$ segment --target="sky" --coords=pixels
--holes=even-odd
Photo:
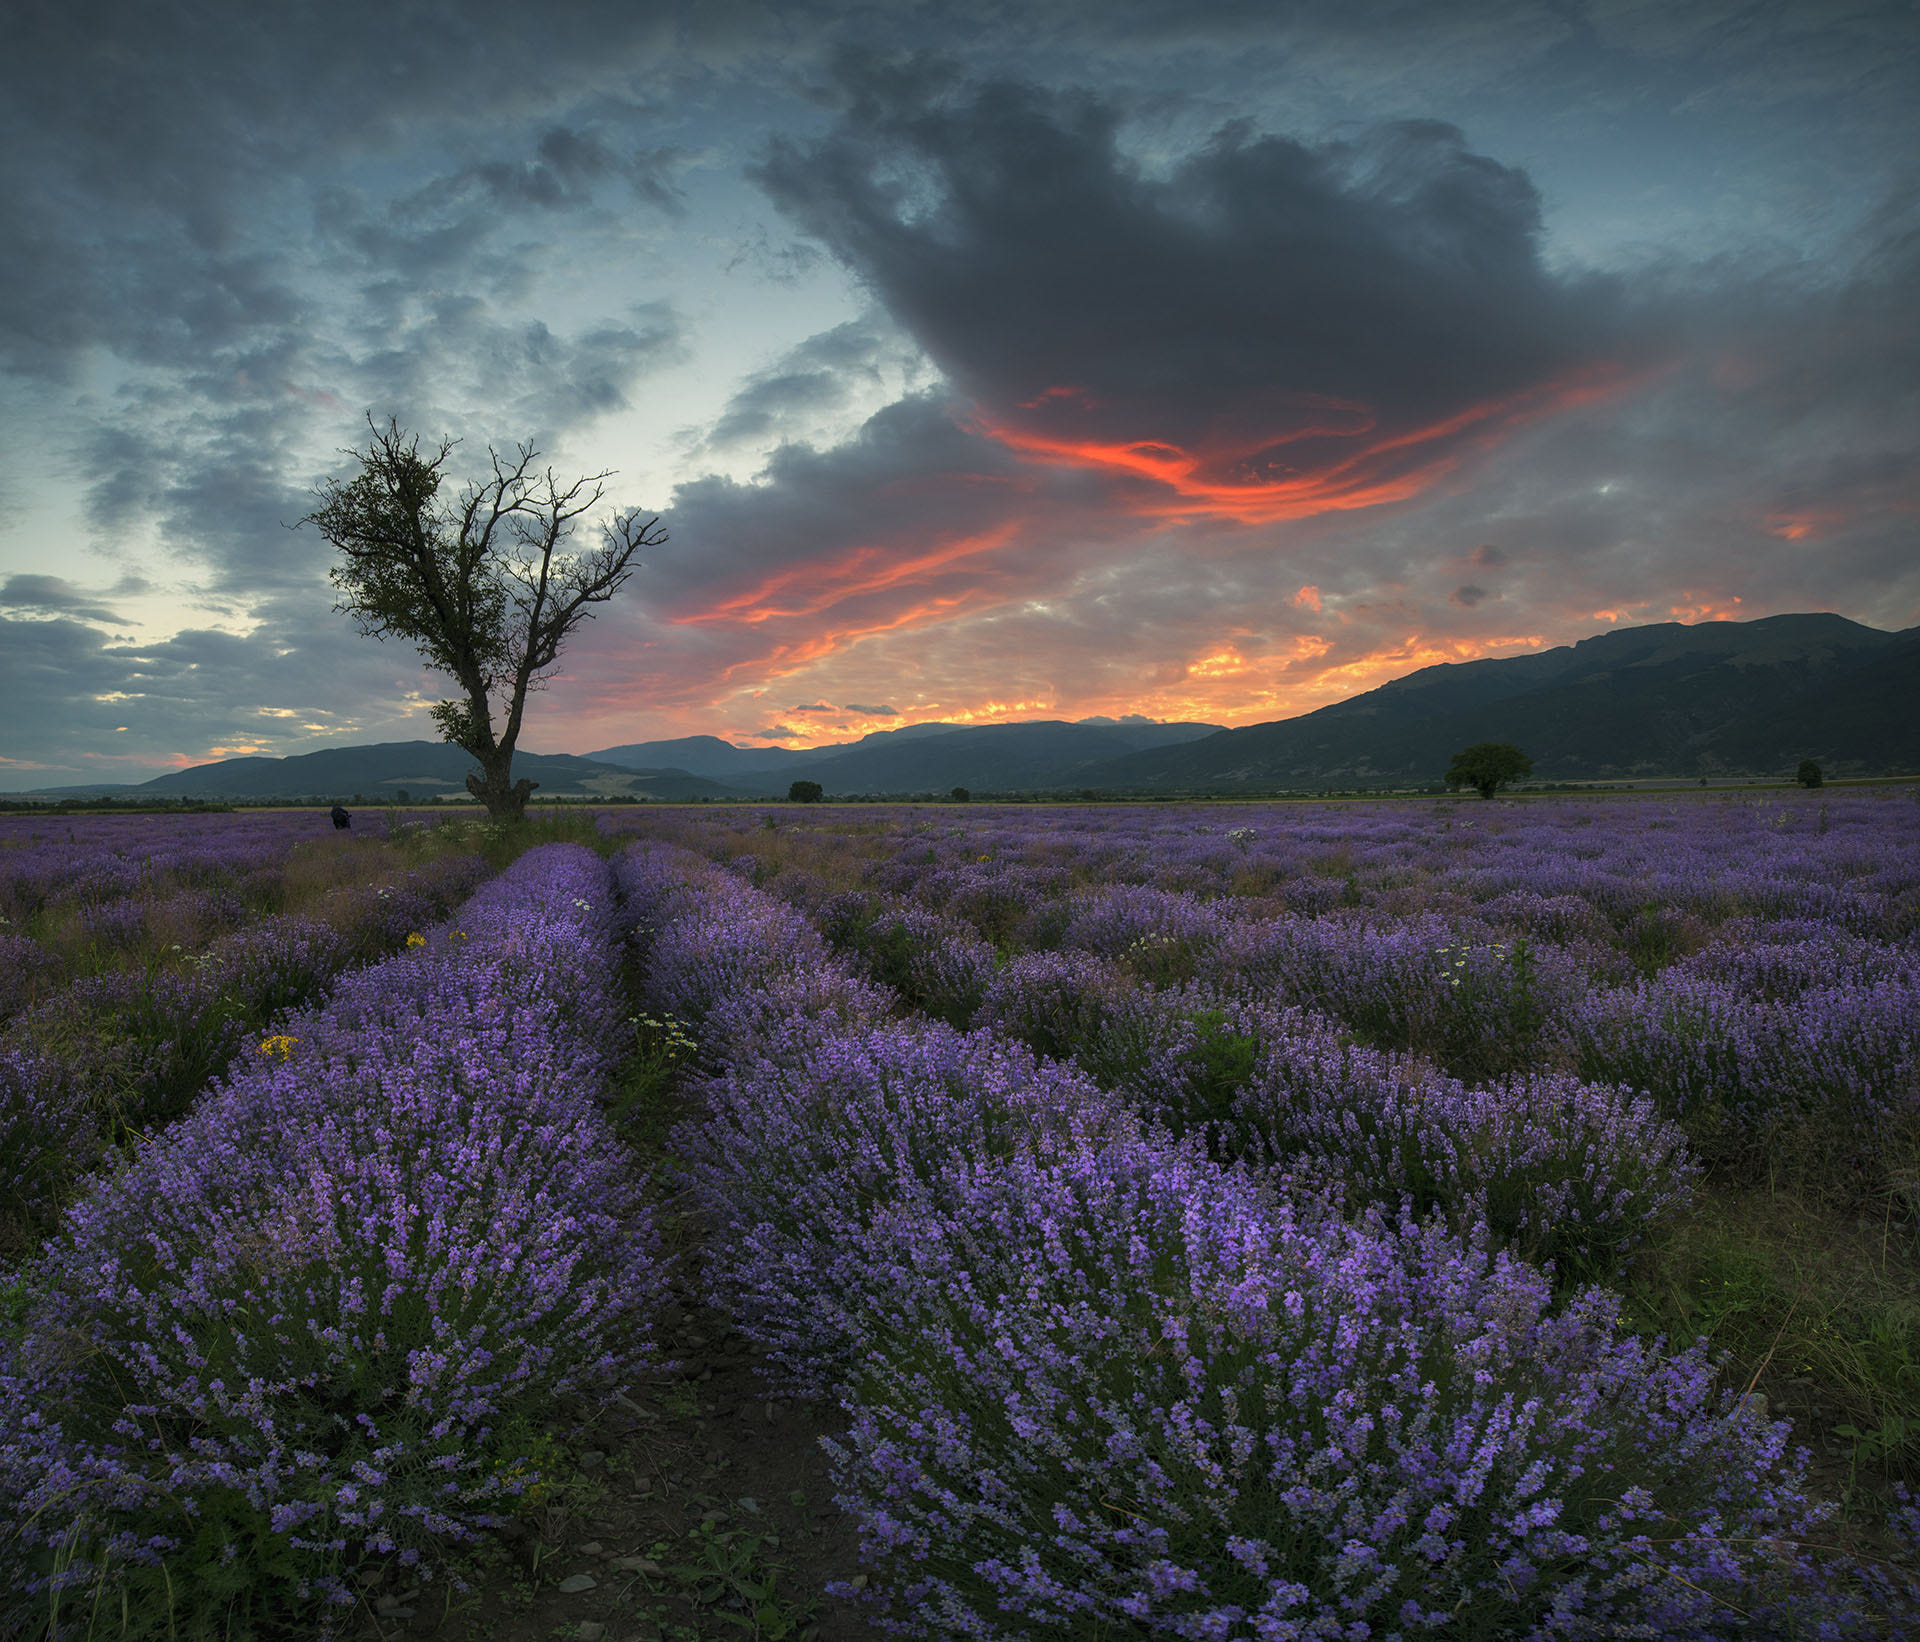
[[[602,511],[644,507],[669,538],[571,640],[521,739],[530,750],[569,753],[690,734],[802,747],[915,723],[1128,716],[1240,725],[1299,715],[1432,663],[1528,653],[1621,626],[1828,610],[1888,631],[1920,624],[1920,22],[1914,4],[1721,0],[951,0],[880,3],[10,0],[0,81],[0,790],[141,779],[214,759],[435,736],[426,711],[447,689],[404,641],[367,639],[334,606],[329,546],[302,517],[390,417],[470,475],[525,442],[564,479],[610,469]]]

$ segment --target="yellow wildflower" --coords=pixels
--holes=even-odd
[[[259,1046],[261,1052],[270,1059],[289,1060],[295,1045],[299,1040],[295,1037],[282,1034],[278,1034],[261,1039]]]
[[[406,944],[409,950],[423,948],[427,943],[426,937],[419,933],[408,933]]]

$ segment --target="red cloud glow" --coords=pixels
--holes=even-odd
[[[945,570],[963,560],[1001,548],[1016,534],[1021,521],[1015,520],[978,534],[958,537],[915,552],[865,542],[827,558],[791,565],[767,576],[752,587],[721,598],[702,609],[673,617],[677,625],[743,624],[758,625],[779,618],[815,618],[826,615],[854,597],[913,586],[933,572]]]
[[[1428,424],[1398,431],[1383,430],[1368,407],[1317,395],[1279,395],[1266,407],[1252,407],[1185,446],[1160,436],[1125,435],[1154,421],[1153,408],[1097,400],[1079,388],[1051,388],[1005,415],[978,410],[971,427],[1027,461],[1105,472],[1137,483],[1122,505],[1131,513],[1169,519],[1209,517],[1255,525],[1412,499],[1454,470],[1468,456],[1542,416],[1597,402],[1619,391],[1630,379],[1625,369],[1600,363],[1501,399],[1475,404]]]

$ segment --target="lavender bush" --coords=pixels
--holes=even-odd
[[[81,1093],[59,1065],[18,1050],[0,1049],[0,1266],[36,1246],[51,1229],[57,1210],[101,1150],[97,1127]]]
[[[970,1167],[1014,1157],[1039,1157],[1118,1143],[1139,1132],[1130,1114],[1068,1066],[1045,1062],[988,1034],[961,1034],[939,1026],[901,1026],[820,1041],[776,1059],[757,1059],[712,1081],[703,1092],[705,1111],[676,1132],[674,1143],[695,1200],[713,1232],[702,1266],[707,1292],[777,1364],[786,1389],[817,1396],[834,1388],[873,1314],[900,1277],[899,1253],[890,1238],[873,1236],[874,1217],[902,1200],[938,1214]]]
[[[539,1476],[537,1425],[566,1394],[598,1395],[653,1358],[645,1321],[664,1284],[656,1240],[626,1159],[594,1103],[618,1046],[623,1007],[611,990],[616,915],[607,867],[577,845],[532,851],[418,948],[348,977],[327,1009],[283,1021],[231,1081],[72,1208],[62,1236],[26,1270],[24,1318],[0,1346],[0,1496],[11,1503],[14,1589],[45,1613],[58,1596],[167,1611],[161,1593],[205,1613],[289,1603],[320,1625],[356,1567],[393,1558],[423,1579],[447,1571],[450,1550],[494,1523]]]
[[[994,949],[965,923],[911,907],[880,914],[860,930],[853,944],[872,979],[897,991],[911,1006],[960,1028],[970,1023],[997,971]]]
[[[1742,1167],[1764,1166],[1795,1150],[1808,1169],[1833,1179],[1877,1176],[1890,1159],[1920,1160],[1920,976],[1897,972],[1837,985],[1780,986],[1770,1000],[1763,985],[1728,977],[1739,969],[1724,960],[1715,969],[1698,963],[1674,967],[1656,979],[1591,997],[1572,1016],[1578,1063],[1585,1074],[1646,1088],[1716,1158]]]
[[[805,917],[745,885],[717,876],[703,886],[704,892],[686,913],[642,934],[646,948],[645,989],[651,1003],[698,1027],[717,1001],[784,978],[794,978],[822,968],[829,962],[827,945]],[[677,880],[662,889],[643,884],[641,864],[625,866],[621,888],[644,921],[660,916],[654,909],[679,886]]]
[[[1820,1127],[1891,1171],[1914,1106],[1914,934],[1920,930],[1920,835],[1908,800],[1865,794],[1825,801],[1437,806],[983,810],[950,817],[863,809],[859,828],[771,829],[727,813],[642,821],[733,867],[720,891],[680,854],[652,941],[664,981],[698,972],[715,1079],[681,1138],[714,1239],[708,1290],[782,1356],[786,1383],[842,1394],[854,1423],[838,1464],[873,1563],[881,1616],[926,1636],[1895,1636],[1912,1606],[1898,1573],[1843,1573],[1885,1611],[1851,1610],[1803,1558],[1816,1519],[1779,1428],[1716,1389],[1712,1360],[1623,1335],[1613,1297],[1578,1281],[1609,1278],[1689,1200],[1698,1143],[1718,1165],[1810,1156]],[[843,961],[881,919],[928,934],[906,963],[937,966],[957,931],[928,910],[992,937],[1001,952],[966,1037],[884,1018],[899,1003],[856,988]],[[1007,1091],[1061,1077],[1105,1090],[1098,1144],[1062,1140]],[[1892,1191],[1872,1199],[1885,1260],[1913,1201]],[[825,938],[818,946],[748,886],[766,884]],[[706,959],[690,931],[731,923],[734,943]],[[1067,1064],[1015,1061],[998,1034]]]
[[[102,1127],[117,1134],[139,1133],[172,1119],[276,1014],[314,1001],[345,968],[403,944],[408,933],[433,923],[485,874],[481,862],[471,856],[451,858],[409,871],[393,883],[349,890],[325,902],[323,919],[288,913],[269,917],[216,939],[204,951],[175,954],[160,962],[86,975],[17,1017],[0,1041],[50,1063],[92,1106]]]
[[[1100,1085],[1125,1095],[1145,1116],[1201,1143],[1210,1155],[1278,1172],[1308,1166],[1343,1180],[1350,1199],[1424,1214],[1441,1209],[1457,1227],[1485,1223],[1499,1244],[1555,1266],[1562,1283],[1612,1274],[1654,1226],[1686,1205],[1697,1171],[1680,1131],[1644,1095],[1559,1074],[1516,1074],[1475,1088],[1422,1062],[1355,1044],[1335,1021],[1298,1008],[1276,1009],[1197,985],[1162,989],[1133,987],[1121,967],[1087,953],[1031,954],[1011,962],[991,987],[978,1019],[1047,1053],[1070,1056]]]
[[[1713,1367],[1698,1351],[1665,1356],[1619,1333],[1612,1299],[1596,1289],[1556,1312],[1536,1272],[1428,1229],[1346,1224],[1323,1209],[1289,1204],[1202,1163],[1074,1150],[1046,1164],[1011,1163],[986,1189],[999,1208],[895,1214],[892,1245],[944,1280],[896,1286],[891,1325],[863,1362],[835,1465],[877,1581],[875,1604],[901,1635],[1000,1639],[1134,1634],[1226,1641],[1233,1638],[1734,1636],[1778,1604],[1796,1542],[1819,1517],[1782,1454],[1787,1429],[1712,1391]],[[984,1282],[964,1277],[979,1247],[994,1251]]]

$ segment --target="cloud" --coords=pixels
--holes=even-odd
[[[812,714],[821,714],[832,715],[840,713],[843,709],[824,703],[819,703],[810,705],[800,705],[789,708],[789,712]]]
[[[265,20],[229,8],[160,0],[147,6],[43,7],[9,35],[9,90],[0,111],[0,186],[13,250],[0,264],[0,359],[16,368],[61,374],[84,346],[101,342],[131,356],[175,361],[223,345],[266,315],[299,311],[295,273],[283,259],[240,249],[264,219],[281,241],[303,213],[286,198],[287,180],[349,174],[354,164],[424,130],[474,140],[547,114],[533,158],[499,175],[500,190],[526,197],[581,186],[597,162],[592,140],[550,117],[561,96],[578,105],[602,88],[617,89],[672,48],[675,23],[652,8],[588,4],[538,18],[501,0],[486,0],[445,15],[400,12],[374,0],[345,0],[322,11],[278,10]],[[609,150],[607,165],[645,194],[672,162]]]
[[[371,740],[431,735],[417,694],[421,674],[412,653],[356,639],[344,622],[317,627],[304,609],[284,625],[276,620],[246,636],[191,628],[147,645],[119,641],[71,615],[18,620],[0,614],[0,699],[31,706],[9,723],[8,754],[35,766],[39,773],[3,783],[18,786],[144,780],[172,766],[213,757],[215,747],[254,744],[274,753],[304,750],[342,736]],[[328,726],[317,740],[314,725]]]
[[[1617,291],[1607,282],[1553,274],[1541,258],[1539,197],[1524,173],[1473,152],[1456,129],[1433,121],[1394,121],[1350,140],[1312,145],[1230,124],[1156,176],[1122,152],[1119,109],[1090,93],[1056,94],[1015,82],[966,83],[921,59],[902,67],[849,56],[840,69],[847,110],[832,133],[816,143],[775,142],[757,175],[772,199],[843,261],[953,381],[982,434],[1025,460],[1101,473],[1136,512],[1163,517],[1276,520],[1415,498],[1530,419],[1614,391],[1628,373]]]
[[[599,132],[554,125],[539,133],[532,158],[524,160],[491,160],[470,166],[445,185],[445,192],[456,197],[470,192],[469,184],[478,183],[490,204],[511,208],[560,209],[586,204],[594,198],[599,183],[613,177],[624,181],[635,196],[675,218],[684,215],[686,201],[676,179],[693,158],[686,149],[670,145],[617,154]]]
[[[124,627],[126,619],[88,594],[84,593],[62,578],[38,574],[13,574],[0,584],[0,608],[20,613],[67,617],[75,620]]]
[[[846,66],[840,123],[818,142],[776,145],[759,175],[774,199],[843,261],[948,379],[880,410],[841,445],[779,448],[753,483],[704,478],[679,487],[672,508],[681,556],[659,566],[645,688],[685,707],[775,677],[840,701],[913,679],[916,717],[977,705],[985,688],[1006,699],[1239,722],[1304,710],[1427,662],[1510,652],[1583,636],[1605,608],[1652,620],[1734,606],[1743,579],[1766,582],[1772,610],[1831,603],[1835,564],[1860,611],[1901,626],[1917,573],[1894,545],[1912,511],[1913,410],[1895,385],[1909,373],[1916,324],[1897,299],[1913,259],[1889,227],[1853,276],[1829,284],[1734,261],[1602,281],[1554,271],[1540,255],[1538,202],[1525,175],[1472,152],[1451,128],[1406,121],[1317,147],[1231,125],[1148,166],[1129,158],[1119,109],[1095,97],[968,81],[924,63]],[[741,410],[788,390],[783,369],[742,390]],[[1818,541],[1842,556],[1790,564],[1785,548]]]
[[[626,408],[635,383],[685,357],[685,328],[670,304],[660,301],[631,305],[625,323],[600,323],[571,336],[554,332],[543,320],[506,318],[485,296],[440,292],[380,327],[378,345],[355,360],[352,374],[363,402],[394,411],[409,426],[432,422],[460,433],[476,427],[480,444],[528,437],[545,446],[560,432]]]
[[[323,545],[286,532],[369,408],[467,447],[529,436],[567,456],[570,429],[633,444],[581,467],[680,460],[668,545],[572,649],[539,719],[560,734],[620,714],[604,745],[661,716],[678,732],[756,721],[786,700],[886,718],[1129,715],[1244,721],[1307,708],[1407,667],[1575,638],[1601,620],[1830,606],[1889,627],[1919,621],[1914,187],[1892,187],[1833,263],[1833,226],[1912,146],[1911,29],[1894,7],[1757,13],[1733,0],[1674,22],[1642,6],[1563,14],[1503,0],[1448,9],[1200,0],[1185,9],[972,3],[931,11],[579,5],[550,17],[485,0],[433,17],[358,0],[257,25],[234,5],[36,9],[10,45],[16,95],[0,105],[0,202],[13,236],[0,268],[0,367],[56,419],[21,415],[57,519],[79,510],[112,568],[91,579],[22,534],[13,622],[19,729],[47,756],[241,745],[262,735],[422,733],[419,699],[442,685],[329,617]],[[700,356],[719,313],[761,368],[712,390],[703,438],[650,428],[645,384]],[[177,642],[123,646],[91,625],[153,610],[127,579],[143,572],[193,609]],[[1755,202],[1789,257],[1732,234],[1690,262],[1666,236],[1690,212],[1744,225]],[[824,59],[837,39],[885,49],[947,37],[961,59]],[[756,221],[732,163],[783,126],[754,174],[785,215]],[[711,278],[739,268],[784,285],[749,312]],[[1616,180],[1614,240],[1593,229],[1588,161]],[[1768,126],[1687,124],[1714,101],[1766,109]],[[1793,171],[1770,160],[1817,128],[1820,155]],[[1796,236],[1805,200],[1824,214],[1817,248]],[[1581,274],[1596,245],[1627,273]],[[820,268],[829,257],[858,283],[852,300]]]
[[[771,366],[751,374],[732,396],[699,445],[705,452],[719,452],[748,444],[769,448],[780,442],[815,440],[823,428],[833,428],[842,436],[851,429],[837,427],[834,413],[848,411],[859,398],[916,387],[927,372],[918,348],[879,316],[867,316],[817,333],[786,352]]]

